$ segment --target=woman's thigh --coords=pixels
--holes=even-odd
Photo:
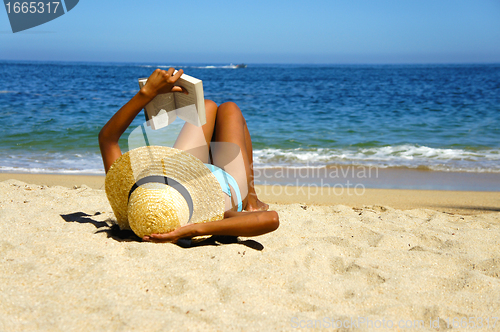
[[[217,113],[217,106],[213,101],[205,100],[205,105],[206,121],[205,125],[198,127],[190,123],[186,122],[180,132],[173,147],[190,153],[205,163],[209,163],[209,154],[210,142],[213,135]]]

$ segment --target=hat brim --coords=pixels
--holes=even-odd
[[[110,168],[105,179],[105,191],[116,218],[117,223],[121,229],[130,229],[127,217],[129,193],[136,182],[141,179],[148,176],[163,176],[173,179],[183,185],[191,196],[193,203],[193,212],[189,223],[200,223],[223,219],[225,202],[222,190],[218,181],[210,171],[199,159],[184,151],[173,148],[160,146],[144,146],[130,151],[119,157]]]

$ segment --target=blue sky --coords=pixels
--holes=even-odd
[[[177,1],[154,0],[138,1],[125,0],[115,1],[81,0],[74,9],[57,19],[24,32],[12,34],[6,11],[0,8],[0,60],[39,60],[186,63],[341,63],[500,63],[500,0],[374,0],[246,1],[195,1],[191,0]]]

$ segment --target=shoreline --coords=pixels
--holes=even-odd
[[[264,168],[258,167],[254,169],[256,185],[267,186],[279,185],[284,186],[312,187],[351,188],[359,187],[373,189],[433,190],[487,192],[500,192],[500,173],[490,172],[446,171],[418,168],[397,167],[385,168],[375,166],[353,165],[332,165],[325,167],[268,167]],[[103,183],[99,178],[104,178],[105,174],[83,173],[35,173],[20,171],[0,171],[0,181],[7,179],[11,176],[22,181],[33,179],[34,183],[49,185],[60,183],[60,180],[53,180],[59,177],[64,178],[86,179],[86,185],[99,190]],[[46,183],[42,183],[39,179],[47,176]],[[62,183],[72,182],[68,180]]]
[[[428,209],[453,214],[469,215],[496,212],[500,212],[500,191],[470,191],[436,190],[405,189],[367,188],[366,189],[346,188],[335,187],[278,185],[256,185],[256,192],[261,200],[273,204],[300,204],[307,208],[307,205],[345,205],[356,208],[362,208],[368,206],[383,206],[401,210],[422,209]],[[45,174],[0,173],[0,182],[13,179],[29,184],[49,186],[60,186],[70,188],[89,187],[93,189],[104,190],[104,175],[69,175]]]

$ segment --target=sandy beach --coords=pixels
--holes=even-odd
[[[413,190],[368,189],[361,195],[329,195],[288,187],[294,195],[277,194],[278,187],[259,187],[261,198],[280,214],[280,228],[275,232],[255,238],[216,238],[194,247],[186,248],[178,245],[143,243],[131,233],[121,232],[112,227],[113,214],[103,190],[103,177],[57,176],[0,173],[1,254],[0,331],[140,331],[197,330],[212,331],[274,331],[304,329],[311,330],[369,331],[378,330],[446,330],[458,324],[470,331],[481,322],[483,329],[498,330],[500,323],[500,192],[466,192]]]

